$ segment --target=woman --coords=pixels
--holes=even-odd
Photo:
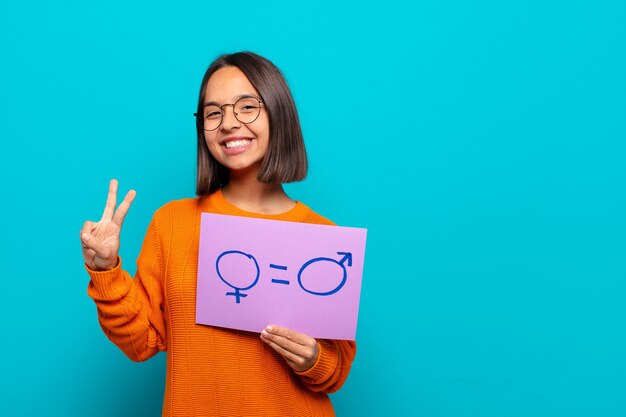
[[[80,233],[84,260],[91,279],[87,292],[97,304],[99,321],[107,336],[134,361],[143,361],[162,351],[167,351],[167,375],[163,409],[163,416],[302,416],[335,415],[327,394],[340,389],[347,377],[357,349],[353,341],[317,340],[294,330],[270,324],[259,334],[195,324],[195,306],[200,214],[206,212],[269,219],[324,224],[333,224],[303,204],[289,199],[281,183],[303,180],[307,170],[306,153],[295,105],[282,73],[268,60],[250,52],[220,56],[208,69],[202,81],[196,116],[198,144],[197,177],[197,198],[170,202],[156,212],[148,229],[137,263],[137,272],[134,280],[124,271],[118,254],[120,229],[136,193],[131,190],[116,210],[117,182],[112,179],[103,216],[99,222],[86,222]]]

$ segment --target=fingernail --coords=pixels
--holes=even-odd
[[[273,328],[271,326],[267,326],[266,328],[267,332],[272,332]]]
[[[82,236],[82,237],[84,241],[88,241],[90,238],[90,237],[87,233],[83,233]]]

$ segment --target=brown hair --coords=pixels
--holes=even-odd
[[[241,52],[237,53],[221,55],[209,66],[202,80],[199,96],[197,114],[202,115],[207,84],[209,79],[217,70],[231,65],[240,69],[259,93],[269,117],[270,134],[268,148],[263,160],[257,179],[264,183],[285,183],[303,180],[306,176],[308,164],[301,128],[293,97],[281,72],[272,62],[252,52]],[[229,171],[211,155],[205,142],[204,131],[201,118],[196,122],[197,134],[197,185],[196,194],[200,196],[208,195],[228,183]]]

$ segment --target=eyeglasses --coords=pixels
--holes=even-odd
[[[253,122],[258,118],[263,102],[259,99],[255,97],[242,97],[232,104],[224,104],[220,106],[212,104],[205,105],[202,116],[198,113],[193,113],[199,123],[201,123],[205,131],[213,131],[220,127],[222,123],[226,106],[232,106],[234,117],[240,122],[244,124],[249,124]]]

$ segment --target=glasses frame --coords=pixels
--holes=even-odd
[[[198,113],[194,113],[194,117],[195,117],[198,124],[204,131],[213,131],[219,129],[223,122],[225,114],[224,108],[227,106],[231,106],[233,110],[233,114],[236,120],[243,124],[250,124],[257,120],[261,112],[261,108],[264,107],[264,102],[260,98],[253,96],[242,96],[233,103],[225,103],[220,106],[212,103],[203,105],[203,110],[208,106],[215,106],[219,108],[221,113],[220,123],[213,129],[206,129],[204,126],[204,116]],[[239,119],[235,110],[235,106],[239,101],[252,98],[259,102],[259,110],[257,115],[253,120],[248,122],[244,122]]]

